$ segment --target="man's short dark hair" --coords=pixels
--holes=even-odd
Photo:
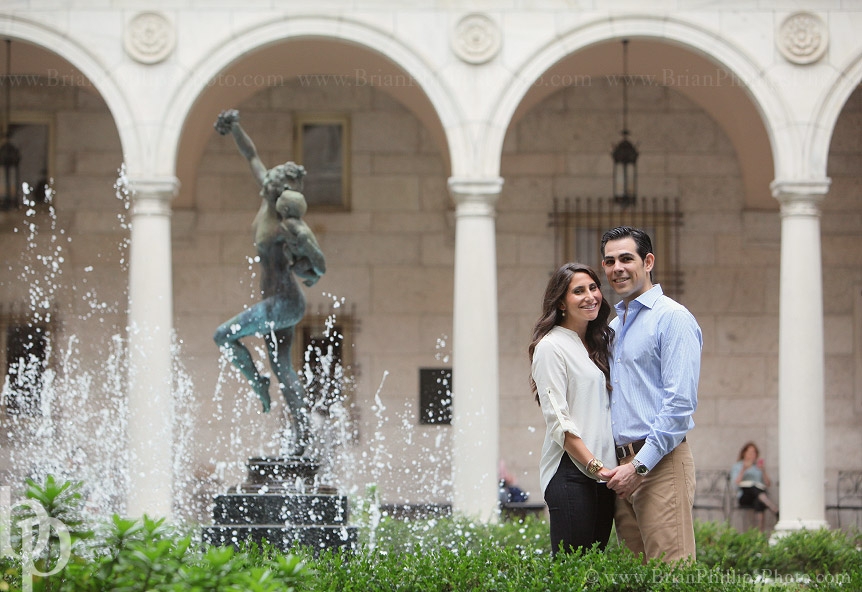
[[[636,245],[636,249],[641,259],[645,259],[647,254],[654,253],[651,240],[648,234],[640,229],[627,226],[619,226],[604,233],[601,240],[601,252],[604,257],[606,243],[613,240],[617,240],[629,237],[633,239]]]

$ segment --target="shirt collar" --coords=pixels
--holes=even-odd
[[[651,289],[637,297],[634,301],[647,308],[653,308],[658,300],[663,294],[663,291],[660,284],[654,284]],[[614,305],[619,315],[623,315],[627,306],[623,300]]]
[[[653,308],[658,299],[664,294],[660,284],[655,284],[650,290],[639,296],[636,300],[646,307]]]

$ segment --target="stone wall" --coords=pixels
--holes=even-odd
[[[862,468],[862,457],[849,451],[862,449],[862,302],[862,244],[859,239],[859,225],[862,220],[862,89],[857,89],[845,105],[837,122],[831,143],[827,172],[832,182],[823,205],[822,232],[825,368],[825,400],[827,483],[827,502],[834,502],[831,492],[837,478],[837,470]],[[800,288],[804,291],[809,275],[800,269]]]
[[[446,158],[414,115],[379,88],[309,89],[291,85],[264,90],[239,105],[245,125],[268,166],[293,158],[293,113],[312,111],[348,111],[352,122],[352,210],[341,213],[310,212],[307,218],[328,258],[327,276],[307,292],[310,312],[328,308],[332,295],[342,298],[359,323],[347,346],[353,347],[359,441],[346,446],[356,464],[347,469],[347,486],[378,482],[382,501],[447,501],[451,427],[417,425],[418,368],[450,366],[454,232]],[[777,479],[777,352],[780,221],[778,211],[744,211],[737,157],[721,129],[700,108],[669,87],[635,87],[631,93],[631,130],[641,152],[639,164],[641,194],[679,196],[684,214],[681,255],[686,285],[683,301],[697,317],[705,334],[697,428],[690,438],[699,467],[728,468],[744,440],[755,439]],[[539,411],[529,392],[526,347],[553,260],[553,234],[547,223],[553,197],[607,194],[611,170],[610,148],[619,136],[619,91],[597,83],[589,87],[561,90],[532,109],[508,130],[502,164],[505,183],[497,215],[501,370],[501,456],[534,498],[539,500],[537,466],[543,431]],[[220,366],[212,334],[217,325],[256,300],[257,280],[250,225],[258,204],[257,187],[232,141],[212,133],[198,171],[194,208],[174,211],[174,299],[180,358],[195,388],[182,403],[189,423],[189,482],[182,484],[182,495],[205,494],[240,480],[246,456],[273,451],[267,443],[282,421],[277,412],[262,418],[257,401],[225,365]],[[124,334],[127,278],[123,205],[113,187],[123,157],[114,123],[104,103],[88,89],[64,88],[16,91],[16,107],[50,113],[54,119],[57,233],[66,238],[60,318],[63,336],[78,335],[77,356],[98,365],[112,336]],[[859,244],[862,138],[862,93],[856,92],[845,107],[833,137],[828,173],[833,185],[823,205],[823,257],[826,364],[827,478],[832,482],[839,467],[860,468],[860,457],[846,452],[862,448],[859,333],[862,320],[862,248]],[[18,214],[3,214],[0,242],[6,254],[0,287],[4,303],[20,301],[26,295],[17,255],[26,249]],[[800,270],[799,289],[816,280]],[[123,395],[105,390],[106,399]]]

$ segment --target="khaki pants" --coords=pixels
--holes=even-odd
[[[690,557],[693,561],[696,557],[692,510],[695,488],[695,471],[693,459],[688,443],[684,441],[662,459],[646,476],[643,483],[627,501],[616,497],[615,524],[617,535],[634,554],[643,553],[645,560],[661,557],[666,563]],[[631,462],[633,455],[620,461],[621,465]]]

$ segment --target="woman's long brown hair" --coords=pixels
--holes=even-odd
[[[532,365],[535,348],[539,342],[553,327],[562,323],[563,317],[559,305],[565,297],[574,274],[579,273],[587,273],[597,285],[601,287],[601,282],[596,272],[585,264],[571,262],[563,265],[555,272],[548,282],[543,300],[542,313],[535,325],[532,334],[532,339],[528,349],[529,360]],[[588,323],[585,339],[585,345],[589,353],[590,358],[604,374],[606,378],[606,387],[609,393],[612,389],[610,380],[609,351],[613,338],[613,330],[607,325],[610,314],[610,305],[603,297],[597,318]],[[537,387],[531,373],[530,378],[531,389],[538,401]]]

